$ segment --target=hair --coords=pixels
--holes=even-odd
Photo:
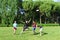
[[[16,22],[15,20],[14,22]]]

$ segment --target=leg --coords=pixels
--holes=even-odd
[[[35,30],[37,28],[33,28],[33,33],[35,34],[36,33]]]
[[[26,28],[24,26],[23,29],[21,33],[23,33],[24,32]]]
[[[23,31],[25,31],[25,28],[23,28]]]
[[[25,25],[23,28],[23,31],[25,31],[26,27]]]
[[[26,26],[25,30],[28,30],[28,26]]]
[[[14,28],[14,33],[15,35],[16,31]]]
[[[35,30],[33,30],[33,31],[35,35]]]
[[[42,33],[40,30],[40,35],[41,37]]]
[[[42,27],[40,30],[40,37],[42,34]]]
[[[17,28],[14,28],[14,34],[16,34],[16,32]]]

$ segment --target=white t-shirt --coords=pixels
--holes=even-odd
[[[17,23],[14,23],[13,26],[14,27],[16,28],[17,27]]]
[[[42,29],[44,28],[40,28],[40,31],[44,30]]]

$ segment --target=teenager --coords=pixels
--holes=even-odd
[[[13,24],[14,33],[15,35],[17,28],[17,24],[15,20]]]

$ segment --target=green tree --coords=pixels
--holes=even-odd
[[[4,24],[8,25],[8,22],[11,24],[13,23],[14,18],[15,14],[15,10],[17,10],[17,5],[16,7],[17,3],[17,0],[0,0],[1,6],[1,10],[2,8],[1,12],[2,22],[2,24]],[[8,21],[7,21],[7,20],[8,20]]]
[[[41,4],[39,8],[40,10],[40,25],[41,23],[41,16],[46,15],[44,16],[50,17],[50,15],[51,5],[48,4],[48,3],[45,3]],[[46,24],[46,20],[45,18],[45,22]]]

